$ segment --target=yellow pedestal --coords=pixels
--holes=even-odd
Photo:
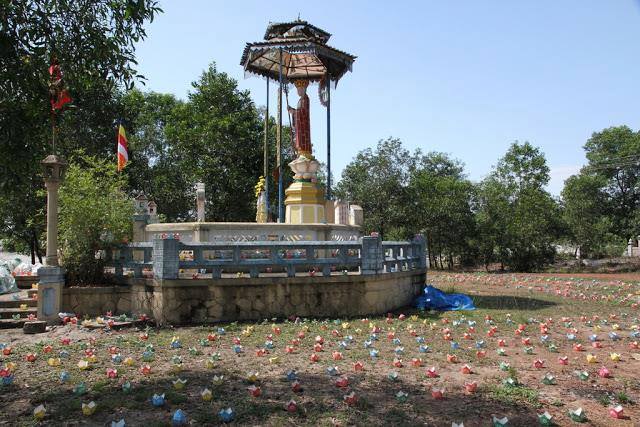
[[[326,223],[324,193],[322,189],[318,188],[316,184],[311,182],[294,182],[285,191],[286,197],[285,204],[286,208],[285,217],[285,222],[292,224],[315,223]]]

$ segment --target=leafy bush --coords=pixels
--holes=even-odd
[[[65,178],[60,188],[59,201],[59,234],[61,263],[67,272],[67,283],[71,285],[104,283],[104,260],[97,255],[99,250],[117,246],[128,240],[132,233],[132,217],[134,213],[134,205],[124,191],[126,175],[116,172],[116,161],[81,155],[77,155],[71,162]]]

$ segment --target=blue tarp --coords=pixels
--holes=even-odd
[[[464,294],[448,294],[428,284],[424,290],[424,294],[417,297],[414,304],[418,309],[425,310],[449,311],[460,310],[474,310],[475,307],[471,298]]]

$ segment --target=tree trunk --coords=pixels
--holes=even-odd
[[[33,243],[34,243],[35,255],[37,256],[38,260],[39,263],[42,264],[42,256],[40,252],[39,244],[37,234],[33,228],[32,227]],[[33,258],[32,260],[32,264],[36,264],[33,262]]]

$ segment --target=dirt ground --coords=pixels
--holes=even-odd
[[[220,425],[219,410],[232,407],[235,425],[413,425],[450,426],[453,421],[468,426],[493,426],[493,417],[508,417],[508,426],[538,426],[538,415],[548,411],[557,425],[576,425],[568,413],[580,407],[586,412],[585,425],[630,426],[640,424],[640,363],[638,305],[640,298],[640,286],[624,275],[429,273],[428,281],[449,292],[464,292],[473,297],[477,311],[435,313],[406,308],[389,315],[358,319],[305,319],[193,327],[112,331],[107,329],[94,331],[71,325],[57,327],[40,336],[27,336],[18,331],[0,332],[0,342],[11,350],[0,358],[13,382],[0,388],[0,425],[107,425],[123,418],[128,426],[171,425],[171,417],[180,408],[191,425]],[[32,412],[40,403],[47,409],[44,418],[36,423]],[[165,393],[166,403],[160,407],[152,406],[152,395]],[[83,416],[82,405],[94,401],[97,406],[94,414]],[[623,409],[622,419],[613,419],[608,412],[619,404]],[[301,390],[286,376],[295,369]],[[261,388],[258,398],[248,392],[251,384]],[[205,388],[212,392],[212,400],[204,401],[201,394]],[[87,386],[84,394],[73,393],[81,381]],[[177,390],[173,381],[187,380],[183,390]],[[80,370],[78,362],[88,360],[90,369]],[[553,384],[542,383],[547,374],[554,376]],[[107,369],[117,369],[115,378],[107,377]],[[29,352],[37,356],[34,362],[24,360]],[[295,412],[284,409],[294,399]],[[140,370],[147,364],[151,370],[147,375]],[[433,396],[443,388],[442,400]],[[354,396],[356,401],[347,403],[345,396]],[[131,367],[123,360],[130,356]],[[566,366],[558,361],[566,356]],[[127,381],[132,389],[122,389]],[[438,373],[430,376],[430,367]]]

